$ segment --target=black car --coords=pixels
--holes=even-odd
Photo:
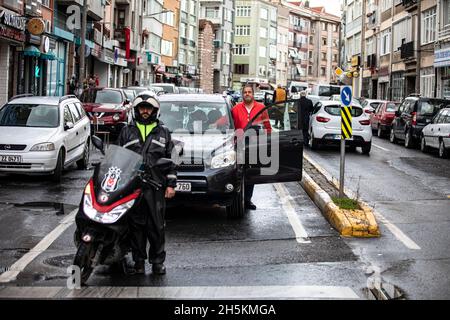
[[[303,141],[301,130],[297,130],[295,120],[291,128],[285,123],[286,130],[273,129],[270,140],[265,140],[266,131],[262,130],[259,121],[261,114],[267,115],[268,107],[255,117],[249,126],[248,135],[253,135],[244,148],[242,137],[234,128],[231,110],[231,106],[222,95],[176,94],[169,94],[160,97],[161,111],[161,120],[172,133],[172,138],[182,142],[183,148],[178,164],[178,178],[177,195],[168,205],[186,204],[215,205],[226,206],[228,217],[242,217],[245,211],[243,194],[246,183],[260,184],[281,182],[300,181],[302,177]],[[252,165],[245,164],[244,158],[248,159],[248,154],[259,155]],[[266,148],[272,151],[273,157],[265,162],[264,155],[270,154]],[[276,138],[275,130],[279,135],[279,139]],[[274,151],[279,145],[279,152]],[[272,126],[275,120],[270,119]],[[295,115],[291,119],[298,119]],[[293,112],[293,108],[287,108]],[[271,170],[272,165],[275,169]]]
[[[420,140],[423,128],[429,124],[437,113],[443,108],[450,106],[450,100],[442,99],[427,98],[423,97],[412,96],[406,98],[399,107],[398,111],[396,111],[390,134],[390,142],[395,143],[399,140],[403,140],[406,148],[413,148]]]

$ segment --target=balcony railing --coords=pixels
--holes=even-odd
[[[402,3],[406,10],[408,11],[413,10],[417,8],[418,0],[402,0]]]
[[[412,58],[415,56],[414,53],[414,42],[412,41],[402,45],[400,49],[401,53],[401,59],[407,59]]]
[[[439,31],[438,36],[439,40],[442,40],[450,37],[450,24],[446,25]]]

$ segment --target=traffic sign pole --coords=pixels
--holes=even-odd
[[[350,108],[352,100],[352,91],[353,91],[351,87],[345,86],[341,91],[341,100],[342,104],[341,113],[341,143],[340,166],[340,176],[339,197],[344,199],[345,195],[344,191],[345,171],[345,157],[346,143],[346,139],[351,137],[352,133],[352,129],[351,127],[352,123],[351,114]]]
[[[345,153],[346,141],[344,137],[342,137],[341,140],[341,146],[340,165],[340,179],[339,196],[341,199],[345,197],[344,188],[345,168]]]

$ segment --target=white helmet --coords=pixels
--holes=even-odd
[[[152,91],[144,91],[136,96],[136,97],[133,101],[132,108],[133,106],[133,111],[132,115],[134,120],[139,122],[143,124],[149,124],[156,121],[160,115],[160,104],[156,94]],[[153,107],[153,111],[150,117],[146,120],[142,119],[139,112],[139,107],[144,105]]]

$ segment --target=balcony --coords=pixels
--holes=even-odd
[[[417,9],[419,0],[402,0],[402,4],[408,12],[412,11],[416,9]]]
[[[441,30],[439,30],[438,36],[438,40],[440,41],[445,40],[450,38],[450,24],[446,24]]]
[[[377,58],[376,54],[372,54],[367,56],[367,68],[375,68],[377,65]]]
[[[401,55],[401,59],[409,59],[414,58],[415,54],[414,53],[414,43],[412,40],[411,42],[405,43],[400,47]]]

